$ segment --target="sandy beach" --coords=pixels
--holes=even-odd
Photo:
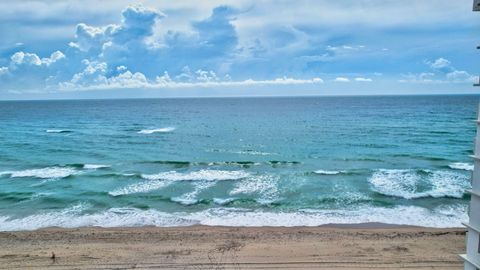
[[[0,269],[247,269],[462,269],[462,263],[457,254],[464,252],[465,229],[437,229],[413,227],[402,227],[377,224],[283,228],[273,227],[250,228],[193,226],[189,227],[161,228],[152,227],[132,228],[90,228],[68,229],[53,228],[31,231],[0,233]]]

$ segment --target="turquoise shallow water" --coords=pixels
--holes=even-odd
[[[379,222],[439,227],[459,226],[466,217],[468,197],[465,191],[470,185],[472,162],[468,156],[472,154],[478,96],[394,96],[386,97],[228,98],[117,100],[39,101],[0,101],[0,230],[27,230],[52,226],[70,227],[87,226],[179,226],[195,224],[237,226],[312,226],[329,223]]]

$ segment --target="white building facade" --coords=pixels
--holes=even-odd
[[[471,199],[469,209],[469,222],[463,224],[467,227],[466,254],[461,255],[465,262],[464,269],[467,270],[480,270],[480,112],[476,122],[477,126],[477,135],[475,139],[475,155],[472,157],[474,161],[474,170],[472,176],[472,189],[468,191],[471,195]],[[480,111],[480,105],[479,107],[479,113]]]
[[[471,195],[471,199],[469,209],[469,222],[463,224],[467,227],[466,254],[461,255],[465,262],[464,267],[465,270],[480,270],[480,105],[476,123],[477,129],[477,135],[475,139],[475,145],[474,154],[472,157],[474,161],[474,170],[472,176],[472,188],[469,192]],[[480,0],[473,0],[473,11],[480,11]],[[480,82],[474,85],[476,86],[480,86]],[[480,48],[480,46],[476,48]]]

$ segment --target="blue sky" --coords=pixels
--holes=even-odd
[[[144,97],[204,96],[324,95],[476,93],[471,84],[477,79],[479,53],[475,48],[480,42],[480,13],[472,13],[472,0],[449,1],[445,0],[425,1],[412,0],[396,1],[365,0],[327,1],[153,1],[26,1],[0,1],[0,99]]]

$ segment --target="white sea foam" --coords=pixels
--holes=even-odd
[[[206,211],[190,214],[189,219],[197,220],[199,224],[213,226],[283,226],[287,227],[300,226],[317,226],[327,224],[353,224],[374,222],[403,225],[410,225],[430,227],[462,227],[461,222],[467,219],[466,206],[459,205],[448,207],[441,207],[431,210],[425,208],[414,206],[399,206],[391,208],[364,206],[353,209],[345,210],[341,209],[329,210],[318,210],[308,209],[292,212],[268,212],[260,210],[255,210],[224,208],[213,208]]]
[[[145,181],[133,184],[120,188],[116,189],[107,193],[111,194],[109,195],[116,196],[125,195],[139,193],[145,193],[157,190],[159,190],[171,184],[172,183],[171,181],[167,181],[155,180],[152,181],[148,180],[150,181]]]
[[[321,170],[317,170],[313,172],[316,174],[323,175],[335,175],[340,174],[345,172],[341,171],[335,171]]]
[[[172,198],[172,201],[174,201],[184,205],[190,205],[194,204],[198,202],[198,198],[197,197],[202,191],[207,189],[215,185],[216,183],[217,182],[207,181],[202,181],[198,182],[194,182],[194,190],[191,192],[182,195],[177,197]]]
[[[450,197],[461,198],[469,185],[468,177],[462,174],[447,171],[411,170],[394,170],[379,170],[373,174],[369,180],[374,191],[385,195],[405,198],[406,199],[412,199],[426,197],[432,197],[436,198],[443,197]]]
[[[229,193],[230,195],[245,194],[254,194],[258,195],[257,202],[264,204],[270,203],[278,199],[279,194],[277,182],[278,180],[278,176],[268,175],[259,175],[261,176],[250,177],[235,184],[235,187]]]
[[[85,169],[91,169],[93,170],[98,169],[107,168],[111,167],[109,165],[95,164],[84,164],[83,167]]]
[[[248,177],[250,174],[246,172],[242,171],[213,170],[201,170],[199,171],[189,172],[185,173],[181,173],[174,171],[164,172],[156,174],[141,174],[142,178],[149,180],[160,180],[183,181],[194,181],[198,180],[203,181],[211,181],[232,180],[236,180]]]
[[[45,167],[47,168],[31,169],[16,171],[8,171],[0,172],[0,175],[8,175],[12,178],[16,178],[31,177],[43,179],[54,179],[63,178],[79,173],[78,171],[73,168],[67,167]]]
[[[185,226],[195,224],[195,221],[185,220],[178,216],[153,210],[141,210],[130,208],[113,208],[100,213],[88,214],[82,213],[85,208],[81,205],[68,208],[62,211],[55,211],[14,219],[7,216],[0,216],[0,231],[36,230],[35,229],[57,226],[55,227],[72,228],[93,226],[106,227],[127,227],[152,226],[164,227],[173,226]]]
[[[232,153],[247,155],[258,155],[262,156],[275,155],[274,153],[265,152],[249,150],[245,150],[241,151],[236,151]]]
[[[49,129],[45,130],[45,132],[50,133],[64,133],[71,132],[70,130],[56,129]]]
[[[461,170],[472,171],[474,170],[474,166],[473,164],[465,163],[453,163],[448,166],[452,169]]]
[[[220,205],[224,205],[229,203],[235,200],[233,199],[235,198],[214,198],[213,201],[215,204]]]
[[[145,129],[138,132],[137,133],[141,134],[145,134],[162,133],[167,133],[172,132],[177,128],[173,127],[164,127],[166,128],[150,129]]]
[[[391,224],[446,228],[462,226],[461,222],[468,219],[466,205],[440,206],[431,210],[416,206],[398,206],[390,208],[384,207],[360,206],[355,209],[316,210],[310,209],[305,209],[293,212],[274,212],[263,210],[256,210],[229,208],[213,208],[198,212],[188,213],[183,212],[167,213],[151,209],[147,210],[142,210],[131,208],[113,208],[97,213],[88,213],[84,211],[92,207],[88,205],[78,205],[59,211],[52,211],[19,218],[7,216],[0,216],[0,231],[34,230],[36,229],[55,226],[69,228],[94,226],[105,227],[123,227],[156,226],[160,227],[183,226],[198,224],[212,226],[283,226],[287,227],[300,226],[317,226],[327,224],[351,224],[377,222]]]

